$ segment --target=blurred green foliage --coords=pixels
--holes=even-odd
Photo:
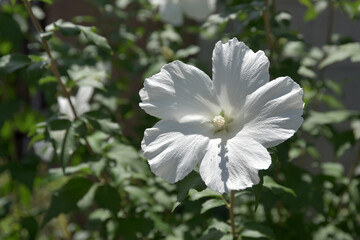
[[[270,74],[274,77],[288,75],[301,85],[305,92],[304,124],[294,137],[275,148],[269,149],[273,160],[271,169],[261,172],[262,179],[260,185],[235,193],[235,223],[241,239],[356,239],[360,234],[360,154],[359,150],[360,112],[346,109],[340,100],[345,83],[359,79],[329,79],[324,77],[324,70],[332,64],[349,60],[355,63],[360,61],[360,43],[347,36],[332,37],[332,32],[327,32],[330,41],[322,46],[312,46],[295,30],[290,28],[291,17],[290,13],[277,11],[274,4],[267,8],[265,0],[218,0],[218,11],[201,24],[187,19],[184,26],[176,27],[162,23],[157,13],[146,0],[88,0],[88,4],[95,6],[99,12],[99,17],[76,16],[70,21],[58,20],[44,27],[45,32],[38,36],[22,3],[2,0],[0,4],[0,228],[0,239],[232,239],[228,209],[229,197],[207,189],[196,170],[175,185],[170,185],[152,174],[139,149],[143,131],[157,121],[140,110],[138,93],[143,79],[159,71],[165,63],[178,59],[198,66],[208,72],[212,68],[198,57],[204,41],[212,42],[237,37],[255,50],[264,49],[271,58]],[[57,97],[65,96],[51,70],[51,60],[44,51],[39,36],[48,42],[61,74],[61,80],[72,95],[82,86],[93,86],[95,91],[90,103],[90,110],[72,121],[58,109]],[[343,11],[350,19],[359,20],[360,1],[341,0],[298,0],[307,8],[303,21],[312,21],[325,11]],[[33,148],[38,141],[45,141],[52,155],[49,162],[34,153]],[[318,153],[319,139],[332,147],[333,159],[325,159]],[[359,153],[352,157],[352,164],[346,172],[340,158],[351,149]],[[271,36],[266,33],[263,17],[265,9],[270,11]],[[51,0],[34,6],[34,12],[43,13],[39,6],[52,4]],[[267,36],[272,41],[271,50],[266,41]]]

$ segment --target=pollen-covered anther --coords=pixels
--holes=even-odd
[[[220,128],[224,127],[224,126],[226,122],[224,117],[220,115],[218,115],[214,117],[212,121],[215,127]]]

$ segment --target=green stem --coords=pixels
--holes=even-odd
[[[235,192],[234,190],[231,191],[230,202],[229,210],[231,225],[231,229],[233,238],[235,239],[236,235],[235,229],[234,214],[233,210],[234,206]]]
[[[26,9],[37,31],[40,35],[40,38],[43,46],[50,60],[50,68],[58,82],[67,99],[69,103],[75,119],[79,117],[78,116],[75,109],[70,97],[70,93],[67,91],[66,87],[62,81],[61,82],[61,77],[59,72],[57,66],[56,62],[51,53],[49,46],[47,42],[41,35],[44,32],[39,22],[34,15],[32,9],[28,0],[23,0]],[[89,143],[86,137],[84,137],[85,142],[88,149],[91,155],[94,155],[94,152]]]

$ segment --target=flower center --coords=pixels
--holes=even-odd
[[[215,127],[219,128],[223,128],[226,122],[224,117],[220,115],[218,115],[214,117],[212,121]]]

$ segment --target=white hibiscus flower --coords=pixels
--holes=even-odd
[[[139,106],[149,114],[161,119],[153,128],[146,129],[142,143],[143,154],[147,158],[152,171],[157,175],[172,183],[181,180],[199,164],[200,175],[208,187],[221,193],[247,188],[259,182],[258,171],[269,167],[271,163],[271,158],[266,148],[277,145],[289,138],[295,133],[302,123],[303,101],[303,89],[289,77],[281,77],[269,82],[269,62],[263,51],[254,52],[235,38],[224,44],[218,41],[213,52],[213,81],[203,72],[195,67],[176,61],[165,65],[159,73],[145,80],[144,88],[140,90],[141,102]]]
[[[78,91],[75,97],[72,96],[70,97],[73,105],[78,116],[80,116],[85,113],[89,111],[90,109],[89,101],[93,93],[94,89],[93,87],[89,86],[82,86],[80,87],[79,87]],[[68,99],[64,97],[58,97],[57,99],[60,113],[65,114],[70,120],[74,120],[75,118],[70,105]]]
[[[216,0],[149,0],[152,5],[159,8],[159,12],[163,21],[178,26],[183,24],[183,13],[188,17],[197,21],[202,21],[206,19],[208,15],[215,11],[216,7]]]

